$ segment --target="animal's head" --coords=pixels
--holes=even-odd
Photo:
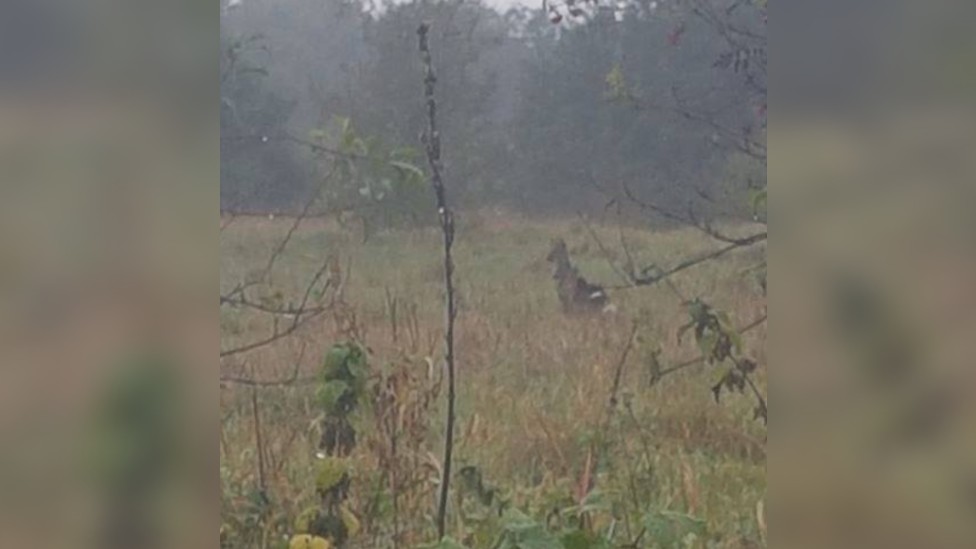
[[[568,261],[568,250],[565,241],[560,238],[552,239],[550,252],[547,256],[547,261],[558,263],[562,263]]]

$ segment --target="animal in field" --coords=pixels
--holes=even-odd
[[[605,289],[601,286],[590,282],[580,275],[571,261],[566,243],[562,238],[553,239],[551,248],[546,260],[554,264],[553,278],[556,282],[556,289],[563,311],[570,314],[602,312],[612,312],[615,308],[610,301]]]

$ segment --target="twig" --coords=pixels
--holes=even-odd
[[[692,358],[656,372],[651,380],[651,384],[658,382],[662,378],[667,375],[694,365],[703,363],[706,359],[705,354]],[[737,330],[741,334],[746,333],[767,321],[767,315],[765,314]]]
[[[672,87],[672,96],[676,106],[659,104],[637,96],[630,92],[627,98],[635,110],[640,111],[650,110],[670,113],[711,128],[717,134],[731,144],[733,148],[750,157],[763,161],[767,159],[766,145],[749,137],[749,133],[737,131],[729,128],[718,122],[708,115],[697,112],[688,107],[685,101],[679,97],[677,89]]]
[[[439,501],[436,519],[439,540],[445,537],[446,517],[454,438],[455,406],[454,323],[457,312],[453,282],[453,266],[452,252],[455,230],[453,213],[447,205],[446,192],[441,173],[441,142],[436,120],[436,104],[434,93],[436,78],[432,64],[428,38],[429,24],[425,22],[418,27],[419,49],[425,68],[424,84],[428,126],[423,135],[426,154],[431,171],[431,181],[439,214],[444,246],[444,277],[446,294],[445,343],[446,350],[445,357],[448,380],[447,403],[447,414],[445,430],[445,443]]]
[[[257,392],[256,388],[252,388],[251,395],[251,399],[253,418],[253,422],[255,434],[255,442],[257,451],[258,477],[259,490],[263,495],[266,489],[264,455],[264,451],[260,423],[258,407]]]
[[[634,320],[625,346],[616,364],[614,377],[607,405],[606,415],[600,433],[608,433],[613,415],[617,407],[619,387],[625,365],[633,345],[639,324]],[[577,504],[581,505],[588,493],[592,490],[594,483],[593,471],[597,468],[600,455],[597,451],[595,440],[589,446],[577,489]],[[588,520],[584,514],[583,521]]]
[[[318,377],[310,376],[300,378],[298,376],[307,346],[303,343],[291,374],[286,378],[275,380],[259,380],[255,379],[252,372],[251,377],[241,377],[226,375],[220,375],[220,381],[226,383],[231,383],[254,387],[277,387],[316,382]]]
[[[220,304],[235,307],[242,307],[251,308],[264,313],[281,316],[290,316],[319,313],[324,312],[327,308],[323,306],[314,307],[303,309],[291,306],[285,307],[275,307],[255,302],[250,300],[238,291],[240,297],[220,296]]]
[[[631,285],[620,287],[612,287],[612,289],[621,289],[639,286],[649,286],[666,279],[671,276],[677,273],[700,264],[717,258],[737,249],[750,246],[759,242],[767,240],[767,232],[761,232],[739,240],[724,247],[696,257],[690,258],[667,270],[657,274],[649,275],[645,274],[634,278]]]
[[[302,300],[297,308],[297,312],[292,317],[292,321],[288,327],[280,332],[276,321],[271,335],[263,339],[221,351],[218,357],[222,358],[251,351],[274,342],[293,333],[306,323],[319,316],[327,309],[323,308],[313,313],[306,306],[313,290],[329,265],[330,259],[327,258],[316,272],[307,286]]]
[[[285,236],[278,244],[270,256],[263,274],[262,279],[270,280],[273,267],[278,258],[286,248],[292,237],[309,213],[312,207],[318,199],[326,181],[330,180],[336,169],[336,165],[334,163],[332,168],[322,180],[321,184],[315,188],[306,201],[300,213],[294,220]]]
[[[749,374],[750,370],[744,367],[742,361],[732,358],[740,374],[751,390],[757,401],[756,418],[763,418],[764,424],[768,423],[768,411],[767,404],[765,399],[752,379]]]
[[[766,145],[749,137],[749,132],[733,130],[721,124],[709,116],[692,110],[687,106],[687,102],[679,96],[677,87],[673,86],[671,90],[676,107],[664,107],[649,105],[654,108],[669,110],[685,118],[708,126],[731,143],[734,148],[746,155],[765,162],[767,158]]]
[[[645,200],[638,198],[626,184],[622,184],[622,188],[626,197],[640,208],[646,210],[656,213],[667,219],[683,224],[690,225],[713,239],[726,243],[740,243],[747,239],[731,237],[717,231],[706,221],[700,221],[692,208],[689,204],[689,210],[687,215],[677,213]]]
[[[307,286],[299,306],[276,307],[255,302],[247,297],[246,290],[251,287],[271,282],[271,273],[276,263],[318,199],[322,188],[332,177],[337,169],[335,163],[330,170],[306,200],[300,213],[293,221],[286,234],[276,245],[260,275],[256,279],[239,283],[232,289],[219,297],[220,306],[240,306],[247,307],[268,315],[273,319],[273,331],[268,337],[232,348],[220,350],[220,358],[248,352],[270,344],[293,333],[306,323],[327,311],[328,307],[308,307],[309,298],[328,267],[331,258],[326,258]],[[279,329],[278,320],[286,317],[291,317],[291,323],[283,330]],[[327,281],[322,291],[327,290],[332,281]]]
[[[707,235],[719,241],[727,243],[729,247],[721,249],[700,258],[692,258],[672,269],[654,276],[646,275],[651,269],[645,268],[642,276],[638,276],[635,270],[633,257],[623,237],[622,224],[618,224],[621,246],[627,258],[627,270],[624,285],[607,286],[606,289],[618,290],[653,284],[663,280],[670,289],[682,302],[686,301],[683,295],[670,280],[671,275],[690,267],[720,256],[737,248],[746,247],[766,239],[765,233],[741,238],[729,237],[716,231],[706,222],[699,222],[691,207],[687,216],[679,214],[655,204],[643,201],[634,194],[627,185],[623,184],[621,188],[628,199],[642,209],[651,211],[673,221],[693,226]],[[591,228],[587,228],[615,272],[620,276],[620,271],[610,258],[610,254]],[[590,183],[599,192],[606,195],[607,191],[590,175]],[[618,219],[620,215],[620,203],[616,202],[618,210]],[[612,203],[617,198],[611,198]]]
[[[742,327],[738,330],[740,334],[744,333],[753,329],[766,322],[768,317],[767,313],[763,315],[746,325]]]
[[[670,374],[691,366],[703,363],[706,357],[704,355],[689,359],[667,368],[663,369],[655,374],[652,380],[652,384],[658,381],[666,375]]]
[[[610,395],[608,400],[607,413],[604,426],[604,433],[608,429],[618,402],[618,398],[619,386],[627,359],[633,345],[638,327],[638,322],[634,321],[625,346],[617,363]]]
[[[220,376],[220,382],[231,383],[247,386],[264,388],[273,387],[283,387],[310,384],[316,383],[320,380],[315,376],[291,377],[279,380],[256,380],[242,377],[226,376]]]
[[[743,377],[756,397],[758,403],[757,412],[757,416],[763,418],[764,424],[768,422],[768,410],[766,401],[751,378],[747,373],[742,373]]]
[[[624,237],[622,219],[622,213],[620,204],[618,201],[617,206],[618,223],[617,226],[619,235],[619,239],[621,247],[624,251],[627,261],[627,271],[631,277],[635,277],[635,263],[632,255]],[[665,283],[674,295],[683,303],[687,301],[682,293],[670,279],[666,279]]]

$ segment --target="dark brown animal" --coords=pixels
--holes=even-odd
[[[613,307],[605,290],[602,286],[591,283],[581,276],[571,262],[566,244],[563,239],[554,239],[547,260],[554,264],[553,278],[556,282],[557,293],[564,312],[569,313],[587,313],[612,311]]]

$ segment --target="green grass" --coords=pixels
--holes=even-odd
[[[766,495],[764,428],[752,419],[752,402],[747,395],[727,395],[716,405],[709,390],[719,370],[696,365],[649,387],[646,368],[651,353],[658,349],[663,366],[696,356],[694,341],[677,342],[676,330],[688,320],[680,298],[666,285],[610,292],[619,312],[611,316],[573,318],[562,315],[546,258],[551,238],[564,237],[580,270],[589,280],[613,286],[621,282],[582,221],[538,221],[462,214],[455,250],[460,303],[457,336],[459,391],[458,461],[478,467],[485,479],[526,512],[541,512],[548,500],[571,498],[586,459],[591,438],[598,435],[601,449],[595,486],[611,503],[598,521],[618,520],[616,544],[624,543],[640,529],[625,517],[641,508],[684,512],[704,520],[716,547],[765,546],[756,518],[756,504]],[[308,279],[327,254],[336,254],[349,275],[344,295],[364,336],[374,367],[393,362],[423,368],[425,358],[438,364],[443,328],[443,293],[439,234],[431,229],[378,234],[363,244],[357,236],[315,220],[298,231],[273,271],[274,290],[286,296],[300,295]],[[272,496],[292,518],[301,501],[312,501],[311,476],[313,442],[306,431],[316,412],[310,403],[313,386],[261,390],[262,435],[280,469],[267,480]],[[673,278],[675,289],[685,298],[699,297],[731,314],[740,326],[762,315],[765,304],[747,271],[757,260],[747,252],[703,264]],[[223,433],[221,460],[225,502],[256,481],[250,391],[231,384],[222,393]],[[312,375],[325,349],[343,337],[331,315],[324,315],[292,337],[221,366],[231,370],[245,361],[259,378],[285,377],[305,346],[301,371]],[[237,220],[221,233],[221,290],[227,290],[265,263],[274,244],[287,232],[288,220]],[[628,228],[622,233],[638,264],[668,266],[691,255],[714,249],[718,244],[691,229],[653,232]],[[248,312],[222,310],[223,347],[259,337],[271,326]],[[615,366],[626,343],[631,320],[643,319],[620,386],[623,403],[607,430],[602,429]],[[363,514],[375,464],[363,442],[350,501],[355,513]],[[745,335],[746,350],[761,366],[757,380],[765,392],[765,326]],[[418,502],[407,524],[423,539],[434,501]],[[430,413],[428,450],[440,458],[442,414],[436,406]],[[602,242],[621,260],[620,233],[616,227],[593,227]],[[387,296],[397,297],[401,323],[394,341]],[[382,536],[363,535],[352,547],[386,546]],[[408,309],[415,308],[416,331],[410,332],[404,325]],[[365,417],[359,426],[368,441],[371,425]]]

